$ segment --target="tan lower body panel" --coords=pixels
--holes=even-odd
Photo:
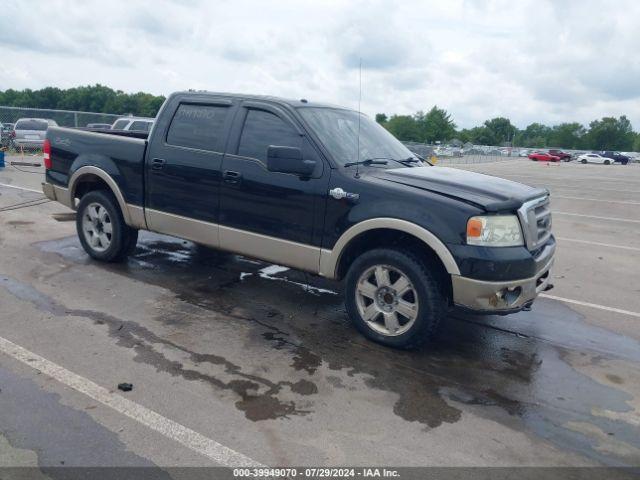
[[[170,235],[189,240],[216,248],[219,248],[219,229],[218,225],[181,216],[155,210],[146,208],[145,213],[147,226],[149,230],[159,233]]]
[[[319,270],[320,252],[320,247],[313,246],[276,238],[220,225],[219,229],[220,248],[253,257],[317,274]]]
[[[68,207],[68,208],[75,209],[75,207],[72,201],[69,190],[66,188],[51,184],[47,183],[42,183],[43,192],[45,196],[51,200],[56,201]]]
[[[148,229],[147,225],[144,210],[142,207],[130,204],[126,204],[129,215],[129,226],[138,229]]]
[[[320,248],[256,233],[224,226],[150,209],[145,209],[146,223],[149,230],[182,238],[213,247],[283,265],[317,274],[319,269],[320,255]]]
[[[43,192],[47,198],[58,202],[74,210],[76,210],[75,199],[71,198],[71,193],[69,189],[48,183],[42,183]],[[137,229],[146,229],[147,227],[144,211],[142,207],[130,204],[124,204],[125,208],[122,213],[126,223],[130,226]]]

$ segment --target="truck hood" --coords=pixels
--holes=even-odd
[[[494,212],[517,209],[526,201],[548,194],[548,190],[533,187],[501,178],[463,170],[445,167],[409,167],[405,168],[377,170],[372,176],[384,180],[440,194],[478,206],[489,212]]]

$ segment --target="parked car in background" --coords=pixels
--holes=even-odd
[[[604,164],[608,165],[613,163],[613,159],[608,158],[596,153],[589,153],[578,156],[577,160],[581,163],[585,164],[590,163]]]
[[[433,154],[440,157],[462,157],[463,153],[462,149],[458,147],[440,146],[434,149]]]
[[[109,127],[113,130],[135,131],[144,132],[150,132],[152,125],[153,127],[154,119],[150,118],[140,117],[125,117],[118,119]]]
[[[529,159],[536,161],[558,162],[560,161],[560,157],[552,155],[546,152],[542,152],[538,151],[530,154],[528,156]]]
[[[12,142],[13,133],[14,127],[14,123],[0,123],[0,147],[9,147]]]
[[[45,138],[47,129],[58,125],[54,120],[39,118],[21,118],[15,123],[13,137],[13,144],[18,148],[37,149],[42,148]]]
[[[86,125],[86,128],[97,129],[106,130],[111,129],[112,125],[107,123],[90,123]]]
[[[466,155],[484,155],[484,152],[480,147],[474,146],[473,147],[467,148],[464,150],[463,154]]]
[[[550,155],[558,157],[563,161],[570,161],[572,157],[571,158],[571,154],[568,153],[561,150],[551,149],[548,151],[549,155]]]
[[[525,149],[521,149],[519,152],[519,157],[528,157],[529,153],[529,150]]]
[[[603,151],[598,153],[600,155],[611,159],[615,162],[620,163],[624,165],[628,164],[630,160],[630,157],[621,153],[617,151]]]

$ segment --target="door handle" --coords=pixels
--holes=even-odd
[[[240,183],[242,176],[242,174],[238,172],[234,171],[226,170],[223,174],[223,179],[225,183],[232,184],[236,185]]]
[[[156,158],[155,157],[152,161],[151,165],[151,169],[156,171],[161,170],[162,170],[167,160]]]

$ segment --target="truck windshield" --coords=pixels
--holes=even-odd
[[[299,112],[316,134],[334,159],[342,165],[349,163],[371,159],[385,159],[402,161],[417,157],[383,127],[366,116],[355,111],[320,107],[299,107]],[[358,114],[360,118],[359,159],[357,154],[358,148]]]

